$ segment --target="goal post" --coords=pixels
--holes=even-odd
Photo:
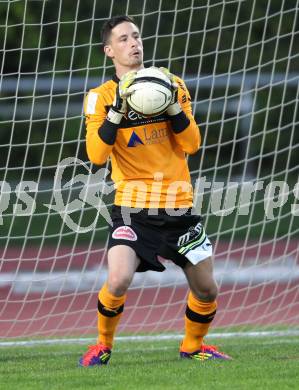
[[[79,0],[70,6],[69,2],[61,0],[15,0],[0,2],[0,48],[1,52],[0,101],[0,333],[1,339],[43,336],[80,336],[96,334],[97,293],[106,276],[106,255],[109,220],[108,212],[113,202],[113,187],[110,177],[110,165],[103,167],[92,166],[86,157],[83,99],[89,89],[95,87],[113,75],[113,66],[105,57],[100,46],[100,28],[104,21],[113,15],[130,14],[140,26],[144,46],[145,66],[164,66],[184,79],[191,95],[194,115],[202,134],[201,150],[188,158],[195,195],[194,207],[202,214],[205,227],[214,247],[215,276],[220,288],[218,311],[213,324],[214,330],[231,331],[293,330],[299,328],[299,176],[299,120],[298,101],[299,37],[298,0],[279,1],[235,0],[155,0],[112,2]],[[187,284],[182,271],[166,260],[166,272],[135,274],[119,331],[133,334],[182,331],[187,292]]]

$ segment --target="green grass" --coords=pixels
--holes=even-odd
[[[77,368],[78,357],[85,351],[85,345],[60,345],[13,347],[2,347],[0,359],[0,387],[4,389],[76,389],[113,389],[117,390],[144,389],[249,389],[295,389],[299,382],[299,337],[268,337],[264,338],[241,338],[217,339],[217,345],[235,359],[231,361],[208,361],[202,362],[178,359],[178,344],[176,340],[171,341],[118,342],[108,366],[87,368]]]

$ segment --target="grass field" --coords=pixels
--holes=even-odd
[[[208,361],[202,362],[187,360],[181,360],[178,356],[178,340],[154,341],[122,341],[117,343],[108,366],[103,367],[81,368],[77,367],[77,361],[86,346],[81,344],[71,345],[52,345],[1,347],[0,384],[0,389],[113,389],[117,390],[144,389],[271,389],[293,389],[299,387],[299,337],[261,337],[257,338],[241,338],[217,339],[217,344],[224,351],[232,356],[234,360],[230,361]]]

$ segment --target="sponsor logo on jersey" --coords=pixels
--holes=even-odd
[[[124,128],[129,128],[135,126],[145,125],[155,123],[165,122],[165,121],[169,120],[169,116],[165,113],[162,114],[157,116],[146,118],[141,115],[134,112],[134,111],[130,110],[123,119],[121,123],[121,127]]]
[[[167,137],[168,139],[168,132],[166,128],[150,129],[145,127],[143,128],[145,140],[146,145],[147,144],[153,144],[162,143]]]
[[[135,147],[141,144],[141,145],[145,145],[144,144],[138,135],[133,131],[131,136],[130,138],[127,146],[130,147]]]
[[[147,145],[163,143],[166,138],[168,138],[168,132],[167,128],[162,128],[152,129],[145,127],[143,129],[143,135],[142,139],[137,135],[135,131],[132,132],[131,136],[127,145],[129,147],[135,147],[141,145]]]
[[[127,113],[127,118],[132,121],[140,120],[144,120],[145,118],[135,112],[131,110]]]
[[[114,239],[119,239],[133,241],[137,241],[137,236],[136,234],[131,227],[127,226],[124,225],[119,227],[113,232],[112,237]]]

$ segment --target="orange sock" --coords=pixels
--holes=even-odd
[[[190,291],[188,298],[185,316],[185,336],[181,345],[181,350],[189,353],[193,352],[199,349],[202,345],[204,336],[207,334],[211,323],[216,313],[217,304],[216,301],[210,302],[205,302],[198,299]]]
[[[113,344],[113,340],[115,332],[123,311],[124,305],[126,299],[126,295],[124,295],[119,297],[115,296],[108,291],[107,284],[105,283],[99,292],[98,297],[98,333],[99,331],[98,343],[101,343],[110,348],[112,348]]]

